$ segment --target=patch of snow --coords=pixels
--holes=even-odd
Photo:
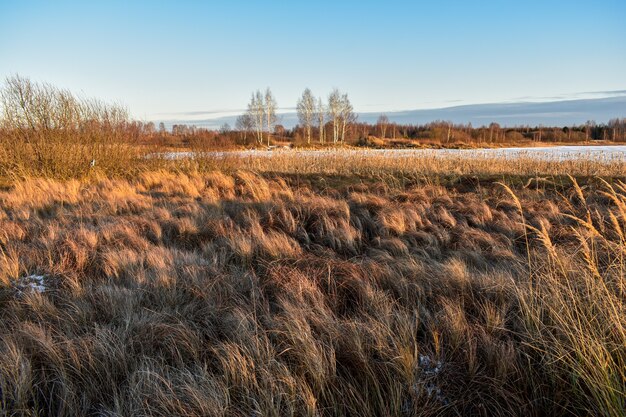
[[[219,159],[229,157],[247,158],[254,157],[261,157],[270,158],[274,156],[288,154],[297,154],[303,156],[319,157],[332,155],[357,157],[380,156],[388,158],[446,157],[459,157],[498,158],[509,160],[524,158],[547,161],[591,160],[605,162],[618,161],[626,161],[626,145],[597,145],[575,146],[564,145],[549,147],[522,147],[479,149],[339,149],[320,149],[316,150],[275,148],[263,150],[255,149],[237,151],[181,152],[168,152],[151,154],[146,156],[148,158],[161,157],[166,159],[173,160],[201,157],[211,157]]]
[[[33,275],[35,274],[19,278],[15,285],[18,295],[21,295],[25,293],[44,293],[47,289],[45,283],[45,275]]]
[[[443,404],[448,404],[448,399],[443,394],[439,386],[437,385],[434,377],[440,373],[443,367],[443,362],[438,360],[436,361],[429,357],[431,356],[419,354],[419,365],[420,373],[417,381],[413,385],[413,389],[416,394],[419,395],[424,391],[428,398],[433,398]]]
[[[428,355],[423,355],[419,354],[419,366],[423,372],[427,375],[433,375],[437,374],[441,371],[443,364],[441,361],[435,361],[431,359]]]

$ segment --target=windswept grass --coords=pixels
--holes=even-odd
[[[584,185],[557,186],[547,181],[528,187],[469,182],[462,187],[413,182],[348,179],[325,174],[323,182],[315,175],[284,175],[297,169],[285,161],[283,174],[147,171],[132,180],[96,176],[87,182],[29,179],[0,194],[0,406],[6,415],[173,415],[274,416],[585,415],[624,416],[626,385],[626,335],[625,268],[626,186],[618,181],[589,181]],[[349,168],[337,166],[336,172],[347,173]]]
[[[486,155],[478,151],[474,154],[440,154],[436,149],[417,156],[400,153],[392,156],[369,151],[355,152],[337,149],[319,153],[295,152],[288,151],[278,152],[270,158],[260,156],[217,158],[199,158],[185,162],[188,166],[202,168],[209,160],[209,167],[218,167],[222,170],[244,169],[259,172],[342,175],[384,176],[403,177],[420,177],[438,176],[455,177],[471,175],[480,176],[536,176],[541,177],[574,175],[579,176],[600,176],[623,177],[626,170],[626,158],[602,160],[587,158],[556,160],[543,160],[529,156],[513,157],[508,159]]]

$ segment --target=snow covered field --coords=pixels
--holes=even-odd
[[[351,149],[337,150],[333,149],[313,150],[282,149],[274,150],[247,150],[241,151],[207,152],[204,156],[226,157],[235,156],[244,158],[249,157],[273,157],[278,155],[295,154],[300,154],[304,156],[320,156],[340,153],[345,156],[352,154],[356,157],[381,156],[392,158],[396,157],[453,156],[482,157],[488,158],[495,157],[504,159],[531,158],[541,160],[552,160],[557,161],[583,159],[588,159],[608,161],[621,161],[626,160],[626,145],[618,145],[614,146],[570,146],[536,147],[532,148],[522,147],[483,149]],[[162,155],[169,159],[181,159],[195,157],[195,152],[169,152]]]

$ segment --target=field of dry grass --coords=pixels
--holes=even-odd
[[[69,138],[61,136],[55,140],[44,139],[28,143],[16,138],[3,137],[0,131],[0,186],[7,185],[30,178],[39,177],[62,180],[96,178],[101,176],[131,179],[142,173],[162,170],[189,173],[204,173],[216,171],[231,173],[242,170],[264,173],[313,175],[334,175],[372,177],[394,181],[404,178],[417,179],[430,179],[434,177],[453,179],[470,176],[478,178],[539,177],[543,178],[570,175],[588,177],[596,176],[626,178],[626,159],[615,157],[603,159],[582,157],[557,159],[542,159],[535,156],[522,154],[506,159],[478,151],[474,154],[439,153],[436,149],[417,155],[395,151],[384,155],[376,152],[341,148],[320,150],[316,152],[278,151],[268,153],[242,152],[219,153],[200,148],[183,153],[194,157],[172,158],[160,147],[138,146],[114,141],[108,138],[86,142],[81,138]]]
[[[618,180],[587,179],[582,187],[569,180],[516,181],[507,186],[474,178],[453,182],[425,178],[427,161],[406,163],[406,170],[330,158],[314,166],[287,160],[269,167],[243,162],[258,173],[226,167],[227,161],[179,161],[180,172],[145,170],[132,179],[106,177],[94,172],[85,180],[19,179],[0,194],[0,406],[4,415],[289,416],[459,416],[624,415],[626,388],[626,187]],[[450,173],[510,175],[504,166],[470,161]],[[581,165],[588,175],[616,175],[620,172]],[[525,175],[537,174],[542,167],[525,165]],[[553,174],[565,174],[565,167],[554,165]],[[451,169],[431,163],[432,171]],[[211,171],[212,164],[222,164],[223,171]]]
[[[442,154],[435,150],[417,156],[401,153],[384,155],[373,152],[357,152],[338,149],[317,153],[295,152],[290,151],[276,152],[271,158],[254,155],[243,157],[233,155],[221,158],[199,156],[195,159],[184,161],[160,161],[162,167],[174,164],[177,168],[185,167],[192,171],[202,170],[207,168],[230,172],[242,169],[258,172],[270,172],[284,174],[362,175],[366,177],[421,178],[425,179],[436,177],[458,178],[462,176],[487,177],[521,177],[580,176],[626,177],[626,158],[612,158],[605,160],[585,157],[559,160],[546,160],[524,154],[507,159],[478,152],[474,154]]]

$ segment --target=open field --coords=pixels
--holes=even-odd
[[[294,150],[261,150],[214,152],[155,152],[147,156],[154,164],[196,170],[208,167],[231,171],[244,169],[262,172],[316,174],[340,174],[344,175],[363,174],[368,175],[385,174],[417,176],[443,175],[447,176],[470,175],[478,176],[511,175],[519,176],[572,175],[592,176],[597,175],[622,177],[626,171],[626,146],[572,147],[564,147],[530,149],[516,148],[469,150],[440,149],[436,150],[388,150],[356,149]]]
[[[260,172],[311,174],[428,176],[433,174],[450,176],[465,175],[511,175],[536,176],[545,175],[622,176],[626,163],[625,152],[626,120],[616,118],[602,125],[588,123],[583,126],[503,128],[494,123],[477,128],[436,121],[426,125],[395,125],[387,121],[372,125],[357,123],[352,113],[329,119],[321,112],[322,125],[318,128],[319,140],[311,140],[312,126],[307,131],[308,141],[303,140],[303,127],[274,130],[261,122],[252,133],[250,126],[236,130],[211,131],[184,125],[172,126],[171,131],[160,125],[158,132],[153,124],[131,119],[125,107],[75,95],[67,90],[16,75],[6,79],[0,91],[0,187],[34,177],[68,180],[99,177],[133,178],[141,172],[171,170],[192,173],[199,172],[249,170]],[[299,149],[279,152],[261,150],[277,145]],[[601,144],[605,146],[558,146],[540,147],[536,145],[576,144]],[[386,138],[390,128],[400,136],[397,140]],[[349,101],[344,94],[340,101],[350,109]],[[511,144],[525,147],[521,148],[501,148]],[[233,149],[241,149],[237,152],[225,152]],[[255,150],[241,151],[252,146]],[[379,133],[383,139],[373,136]]]
[[[331,148],[321,149],[297,149],[284,148],[259,150],[255,149],[249,150],[204,152],[205,155],[219,157],[238,156],[242,158],[257,156],[271,158],[285,153],[295,153],[299,157],[317,157],[340,153],[348,157],[360,157],[403,158],[446,157],[479,158],[496,158],[506,160],[515,160],[520,158],[553,161],[584,159],[591,159],[597,161],[621,161],[626,160],[626,146],[613,144],[611,145],[582,145],[574,146],[570,145],[554,146],[514,147],[471,149],[371,149],[355,148],[335,149]],[[172,159],[192,158],[204,154],[191,151],[171,151],[167,152],[158,152],[150,156],[160,156]]]
[[[626,417],[626,0],[566,1],[160,1],[0,1],[0,417]]]
[[[624,147],[494,149],[374,150],[381,142],[370,134],[379,127],[334,121],[319,130],[334,135],[334,145],[318,149],[224,152],[245,140],[246,131],[209,132],[178,126],[170,132],[130,120],[124,108],[77,97],[64,90],[14,76],[0,95],[4,106],[0,134],[0,415],[14,416],[471,416],[623,416],[626,403],[626,187]],[[382,146],[460,146],[464,143],[498,145],[537,138],[621,138],[624,120],[604,125],[562,129],[453,126],[445,123],[402,127],[412,143],[382,141]],[[260,124],[258,145],[280,143]],[[296,148],[303,140],[302,131],[282,132]]]
[[[177,415],[272,416],[585,415],[624,416],[626,388],[626,325],[625,270],[626,186],[617,178],[624,167],[616,163],[521,161],[516,165],[496,164],[494,160],[348,160],[340,155],[305,161],[292,158],[238,161],[239,165],[257,172],[237,170],[233,160],[153,161],[155,169],[137,168],[134,180],[95,169],[79,179],[17,179],[0,196],[0,407],[6,415]],[[592,177],[580,178],[581,186],[564,176],[570,170]]]
[[[209,152],[199,150],[192,152],[162,152],[157,149],[119,144],[89,146],[84,144],[62,143],[51,143],[38,152],[33,152],[32,146],[0,146],[0,185],[6,185],[32,177],[42,177],[56,179],[88,179],[103,176],[119,178],[135,178],[139,173],[160,170],[191,173],[211,172],[215,170],[232,173],[238,170],[248,170],[257,172],[291,174],[358,175],[394,178],[427,178],[433,176],[455,178],[459,176],[490,177],[507,177],[586,176],[623,177],[626,170],[626,158],[622,153],[622,146],[610,146],[607,151],[596,149],[590,154],[578,149],[552,157],[544,151],[537,155],[525,150],[516,150],[511,155],[501,154],[504,149],[486,151],[424,150],[369,150],[335,149],[308,151],[290,150],[262,151]]]

